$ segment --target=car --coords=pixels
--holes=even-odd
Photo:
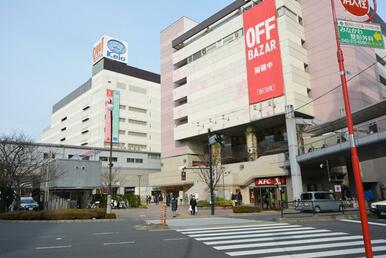
[[[372,203],[371,203],[370,207],[370,211],[375,214],[380,218],[382,217],[386,217],[386,200],[381,201]]]
[[[21,197],[20,200],[20,210],[37,210],[39,208],[39,204],[31,197]]]
[[[341,212],[345,209],[344,208],[343,202],[335,197],[334,193],[326,191],[316,191],[314,192],[305,192],[301,194],[301,203],[300,203],[302,212],[303,211],[312,211],[316,213],[318,213],[322,211],[337,211]]]

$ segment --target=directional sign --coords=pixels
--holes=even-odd
[[[379,24],[368,23],[348,21],[344,20],[338,19],[338,26],[340,37],[341,44],[346,45],[352,45],[366,47],[375,48],[379,48],[384,49],[384,44],[382,32],[381,27]]]

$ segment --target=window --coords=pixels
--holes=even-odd
[[[175,107],[183,105],[187,103],[188,101],[187,102],[187,97],[184,97],[175,101]]]
[[[108,157],[100,156],[99,159],[101,161],[108,161]]]
[[[385,87],[386,85],[386,79],[384,77],[380,76],[379,77],[380,81]]]
[[[129,111],[131,111],[139,113],[147,113],[147,109],[140,108],[136,107],[129,106]]]
[[[131,85],[129,87],[129,91],[130,91],[142,94],[146,94],[147,92],[147,90],[143,88]]]
[[[123,130],[119,130],[119,134],[121,135],[125,135],[125,131]]]
[[[132,136],[143,137],[147,137],[147,133],[138,132],[132,131],[128,131],[128,135]]]
[[[64,117],[60,120],[63,122],[63,121],[67,120],[67,117],[68,116]]]
[[[133,158],[127,158],[127,163],[134,163],[135,161],[135,159]]]
[[[66,129],[66,127],[64,127],[60,130],[63,131],[67,130]]]
[[[143,159],[135,159],[135,163],[143,163]]]
[[[66,140],[65,136],[64,138],[60,139],[61,143],[62,142]]]
[[[119,122],[126,122],[126,119],[124,118],[119,118]]]
[[[126,106],[124,105],[119,105],[119,109],[124,110],[126,109]]]
[[[122,82],[118,82],[117,84],[117,88],[121,89],[126,90],[126,85],[123,83]]]
[[[285,15],[293,20],[297,22],[299,22],[297,14],[291,10],[287,7],[285,6],[283,6],[277,9],[278,18],[279,17],[280,17],[284,15]]]
[[[88,142],[85,142],[80,145],[82,146],[87,146],[88,144]]]
[[[326,193],[315,193],[314,195],[316,200],[317,199],[333,200],[335,199],[335,198],[333,193],[328,193],[328,192]]]
[[[89,132],[89,130],[85,130],[81,132],[81,134],[85,134]]]
[[[89,119],[88,117],[83,119],[82,120],[83,124],[84,123],[90,120]]]
[[[118,160],[118,158],[116,157],[112,157],[112,162],[117,162]]]
[[[160,154],[148,154],[148,159],[158,159],[156,160],[160,159]]]
[[[178,126],[185,124],[189,123],[188,122],[188,118],[186,115],[185,117],[175,120],[175,125]]]
[[[309,66],[309,65],[305,63],[304,64],[304,70],[305,72],[309,72],[309,68],[308,70]]]
[[[131,124],[141,125],[146,126],[147,124],[147,122],[145,121],[132,119],[128,119],[128,122]]]
[[[82,109],[84,111],[89,109],[91,107],[88,105],[86,106]]]
[[[129,150],[138,151],[146,150],[147,149],[147,145],[134,144],[130,144],[129,142],[128,147]]]
[[[386,65],[386,61],[384,57],[383,59],[378,55],[376,53],[376,58],[377,62],[378,62],[384,66]]]
[[[55,154],[53,153],[44,153],[43,156],[44,159],[52,158],[53,160],[55,158]]]

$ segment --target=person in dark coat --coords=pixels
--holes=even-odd
[[[174,217],[176,217],[176,213],[178,206],[178,202],[177,198],[173,196],[171,201],[171,205],[173,216]]]
[[[239,206],[242,204],[242,195],[240,190],[237,195],[237,202]]]
[[[191,215],[195,215],[196,213],[197,202],[195,198],[195,196],[192,196],[191,200],[190,201]]]

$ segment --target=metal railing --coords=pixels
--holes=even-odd
[[[304,214],[309,214],[313,216],[320,213],[321,211],[320,207],[318,206],[319,200],[316,204],[313,200],[307,201],[295,200],[293,201],[281,201],[279,202],[281,215],[281,218],[284,218],[286,214],[287,215]],[[340,203],[339,208],[336,212],[335,210],[334,213],[338,213],[340,215],[344,215],[346,209],[351,206],[350,205],[347,201],[340,200]],[[351,209],[349,210],[355,211],[355,209]],[[329,216],[332,213],[328,213]]]
[[[340,132],[332,132],[331,135],[326,136],[316,141],[306,144],[299,146],[299,155],[309,153],[321,149],[333,146],[344,143],[348,141],[348,136],[347,129]],[[386,131],[386,117],[382,117],[359,125],[354,128],[355,132],[354,136],[355,136],[356,140],[372,134]]]

